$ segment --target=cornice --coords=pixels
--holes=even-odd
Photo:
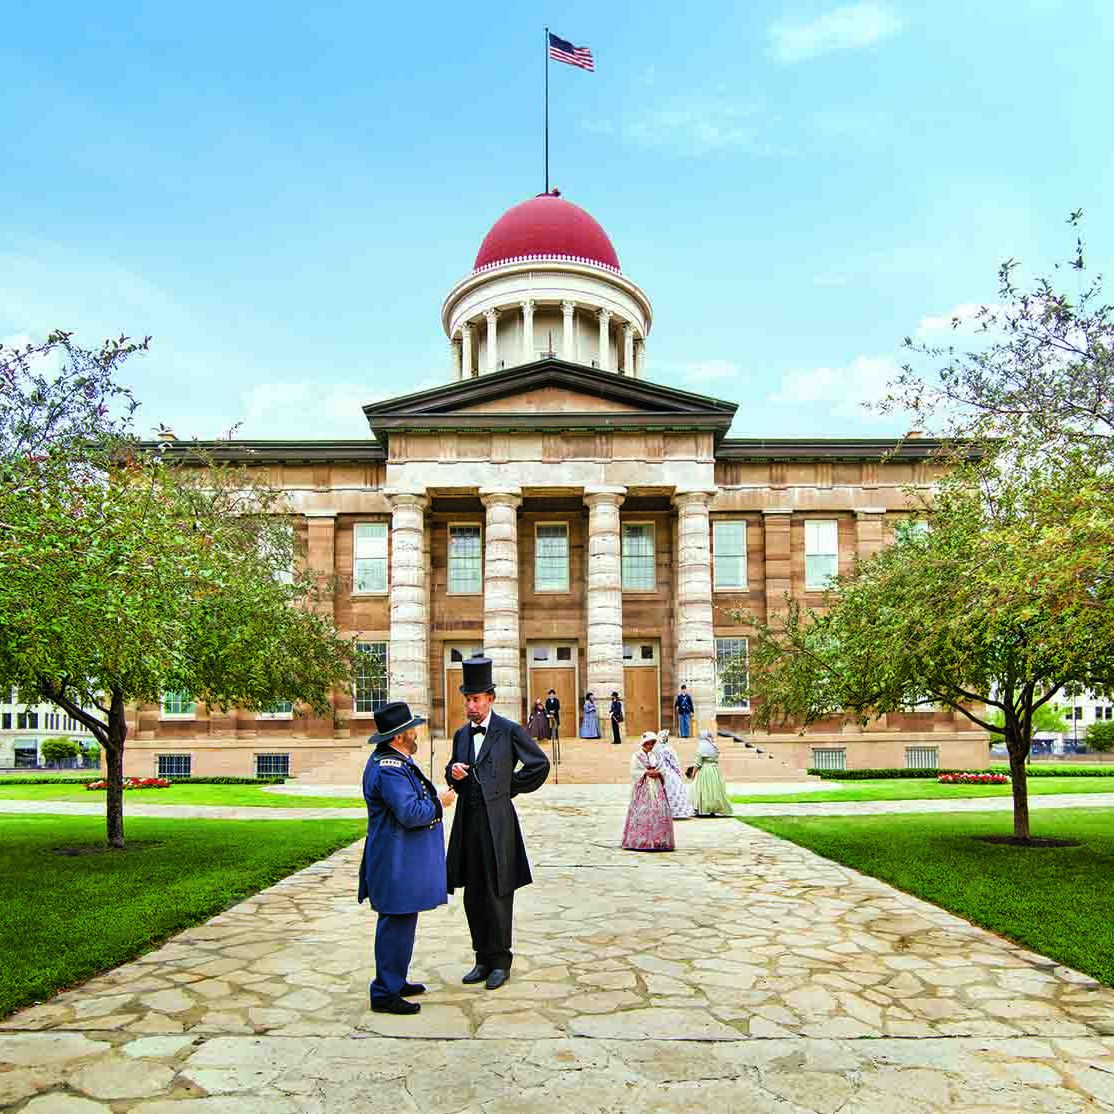
[[[723,438],[716,450],[716,459],[742,461],[793,460],[805,461],[818,459],[855,461],[868,460],[916,461],[934,459],[945,460],[948,453],[957,450],[955,444],[942,439],[918,437],[914,438],[823,439],[759,439]],[[976,445],[961,447],[964,457],[976,460],[982,453]]]
[[[370,439],[358,440],[299,440],[265,440],[224,441],[214,440],[166,441],[159,440],[141,442],[141,448],[152,451],[161,450],[167,459],[184,463],[203,463],[207,460],[223,463],[257,464],[338,463],[373,463],[386,461],[386,448]]]

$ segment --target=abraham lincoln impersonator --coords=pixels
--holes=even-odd
[[[551,764],[523,727],[492,712],[495,694],[491,659],[477,656],[464,661],[462,686],[468,723],[456,732],[446,776],[458,799],[447,851],[447,880],[449,892],[462,887],[476,965],[462,978],[466,985],[483,981],[488,990],[502,986],[508,979],[511,962],[513,891],[533,881],[518,820],[511,800],[515,795],[534,791],[545,782]]]

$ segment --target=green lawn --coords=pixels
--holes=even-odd
[[[737,803],[794,803],[976,798],[985,797],[1010,797],[1011,785],[945,785],[931,778],[899,779],[846,781],[841,789],[810,790],[797,793],[733,795],[731,799]],[[1096,777],[1047,777],[1028,779],[1029,795],[1093,793],[1114,793],[1114,778]]]
[[[265,791],[265,787],[256,785],[176,784],[168,788],[125,791],[125,815],[129,803],[274,807],[304,807],[311,808],[342,807],[365,808],[363,797],[329,797],[283,794]],[[84,784],[6,785],[0,779],[0,799],[84,801],[88,802],[105,801],[105,792],[85,790]]]
[[[126,819],[125,835],[129,845],[123,852],[104,849],[104,820],[90,817],[0,816],[0,907],[3,911],[4,962],[0,967],[0,1016],[137,956],[181,930],[202,921],[364,835],[365,823],[357,820],[234,821]],[[88,853],[64,854],[58,849],[75,849]]]
[[[786,817],[748,818],[745,822],[885,881],[1113,986],[1114,983],[1114,811],[1081,809],[1064,812],[1043,811],[1033,815],[1034,836],[1079,840],[1079,847],[1033,849],[983,843],[971,837],[983,834],[1012,834],[1012,820],[1008,813],[925,814],[858,817]]]

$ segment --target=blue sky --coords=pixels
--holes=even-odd
[[[152,354],[128,365],[145,431],[164,421],[182,436],[212,437],[241,421],[240,437],[360,437],[366,432],[359,404],[446,381],[449,351],[438,321],[443,294],[468,271],[484,232],[506,207],[541,190],[542,25],[595,51],[597,73],[551,66],[551,182],[605,225],[627,273],[650,294],[656,316],[647,351],[650,379],[739,401],[736,436],[871,436],[904,428],[859,406],[895,371],[904,335],[933,332],[959,306],[994,300],[997,263],[1015,256],[1037,271],[1068,252],[1067,212],[1084,207],[1091,260],[1101,267],[1114,249],[1114,149],[1108,140],[1109,61],[1114,5],[1004,2],[711,4],[567,2],[561,5],[216,4],[31,3],[6,6],[0,106],[0,338],[35,337],[61,326],[91,345],[109,333],[153,334]]]

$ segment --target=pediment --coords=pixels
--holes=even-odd
[[[734,416],[736,404],[551,358],[533,363],[364,406],[364,411],[373,432],[382,440],[393,430],[419,429],[628,428],[701,428],[724,436]]]

